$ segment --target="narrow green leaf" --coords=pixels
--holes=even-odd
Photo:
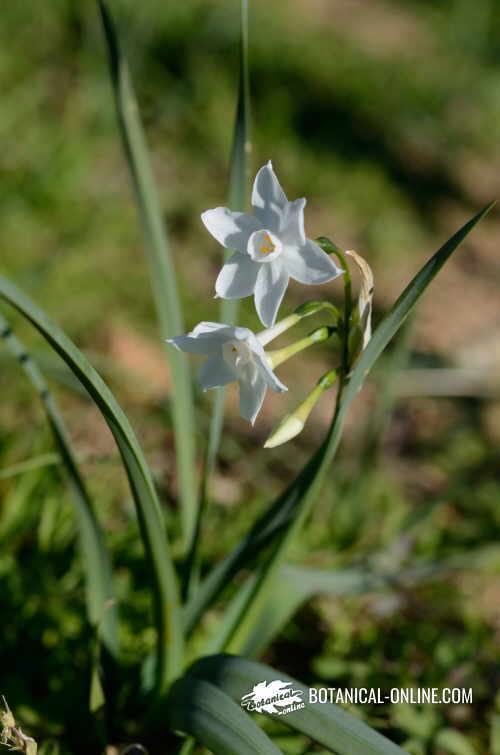
[[[219,655],[201,659],[190,668],[189,674],[206,680],[238,703],[244,695],[252,691],[254,685],[266,681],[278,680],[292,683],[294,689],[302,690],[305,707],[283,715],[271,715],[271,717],[311,738],[315,742],[340,755],[403,755],[404,751],[354,716],[348,714],[335,704],[309,703],[308,688],[289,676],[268,666],[236,656],[226,655]]]
[[[182,314],[174,267],[170,252],[147,145],[127,64],[120,48],[118,37],[105,0],[98,0],[106,41],[119,127],[144,230],[150,267],[153,294],[162,340],[181,334],[184,330]],[[173,378],[174,394],[171,402],[179,480],[182,524],[186,548],[193,536],[197,513],[197,489],[195,455],[195,440],[196,432],[190,371],[185,354],[165,344],[166,353]]]
[[[441,561],[429,560],[418,560],[407,564],[402,568],[399,562],[390,567],[379,572],[380,566],[376,566],[381,555],[386,556],[391,547],[384,548],[383,554],[374,553],[363,567],[349,567],[336,571],[286,564],[280,571],[260,612],[255,618],[252,628],[241,648],[241,654],[247,657],[258,657],[271,643],[302,604],[317,595],[352,597],[375,592],[404,590],[417,585],[439,579],[459,570],[493,569],[498,564],[500,549],[496,544],[468,551],[466,556],[455,555]],[[214,638],[207,648],[206,654],[219,652],[226,647],[237,623],[240,612],[255,585],[259,574],[252,574],[245,582],[229,605],[214,632]],[[409,531],[404,527],[403,532]]]
[[[280,571],[267,599],[260,612],[256,616],[251,630],[241,648],[241,654],[247,657],[258,657],[265,651],[302,604],[314,596],[321,594],[339,596],[355,596],[390,588],[392,584],[389,578],[384,578],[365,568],[348,568],[337,571],[316,569],[286,564]],[[217,626],[213,644],[208,652],[217,652],[227,646],[229,639],[232,635],[241,610],[251,593],[251,581],[254,589],[258,575],[252,575],[238,592],[237,596],[225,611],[221,624]],[[232,619],[231,625],[227,619]]]
[[[44,453],[36,456],[8,467],[5,467],[0,470],[0,480],[22,475],[34,470],[50,466],[56,466],[61,464],[61,459],[58,453]]]
[[[246,207],[248,186],[249,158],[251,149],[250,134],[248,54],[248,0],[240,0],[240,47],[239,88],[230,164],[229,207],[234,211],[244,211]],[[223,425],[225,402],[225,391],[223,387],[214,391],[212,410],[204,467],[200,506],[198,513],[198,518],[187,561],[185,594],[189,594],[193,587],[192,583],[196,578],[199,541],[201,534],[202,519],[206,509],[209,493],[209,482],[215,466]],[[220,307],[220,323],[236,324],[239,300],[222,299]],[[233,253],[229,251],[225,252],[225,260]]]
[[[176,682],[172,687],[167,702],[167,716],[171,728],[193,736],[217,755],[280,755],[280,750],[276,748],[266,735],[228,694],[203,679],[188,675]]]
[[[234,211],[245,211],[247,200],[249,169],[249,161],[251,148],[250,135],[249,92],[248,49],[248,0],[240,0],[240,47],[239,88],[231,155],[229,193],[229,208]],[[206,474],[210,475],[214,466],[220,441],[224,410],[224,389],[218,389],[215,395],[209,437]],[[220,322],[228,324],[236,324],[239,300],[235,299],[222,299],[220,307]],[[231,251],[227,250],[225,254],[226,259],[231,255]]]
[[[158,638],[157,649],[157,689],[159,693],[164,692],[170,680],[178,675],[182,661],[183,636],[181,627],[177,580],[170,552],[162,514],[148,465],[130,423],[107,386],[85,357],[62,331],[32,302],[8,280],[0,275],[0,297],[30,321],[65,362],[96,404],[112,432],[120,452],[129,481],[135,503],[142,540],[152,570]]]
[[[118,649],[116,607],[114,603],[111,562],[102,530],[96,517],[92,502],[81,474],[66,426],[55,401],[38,366],[25,347],[16,336],[8,322],[0,312],[0,334],[9,350],[18,361],[37,393],[44,408],[60,456],[66,470],[72,494],[78,527],[85,583],[86,604],[90,623],[97,630],[98,635],[112,655],[117,655]]]
[[[348,408],[361,387],[372,366],[409,314],[424,291],[453,252],[472,229],[491,208],[491,203],[467,223],[437,251],[410,283],[374,332],[372,338],[358,360],[343,393],[325,440],[291,484],[258,520],[247,535],[226,558],[211,571],[185,609],[186,632],[191,632],[204,611],[213,602],[242,566],[246,566],[294,521],[299,524],[307,514],[321,486],[324,475],[337,450]]]

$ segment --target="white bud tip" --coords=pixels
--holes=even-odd
[[[274,448],[287,442],[298,435],[302,430],[305,423],[292,415],[283,420],[277,428],[266,441],[263,448]]]

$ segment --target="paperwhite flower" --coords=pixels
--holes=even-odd
[[[209,355],[209,357],[201,367],[198,376],[198,381],[203,390],[224,386],[238,380],[240,389],[240,414],[253,424],[262,405],[267,388],[280,392],[287,391],[287,387],[280,382],[273,372],[260,340],[250,329],[243,327],[236,327],[210,322],[201,322],[187,335],[179,336],[168,340],[178,349],[189,353]]]
[[[253,215],[239,212],[231,212],[228,208],[220,207],[205,212],[200,216],[208,231],[225,247],[235,251],[221,271],[216,282],[216,294],[225,299],[241,298],[254,294],[256,309],[263,324],[267,326],[273,325],[290,278],[307,285],[317,285],[332,280],[343,272],[319,246],[305,236],[304,227],[304,210],[306,203],[304,197],[289,203],[280,185],[269,161],[256,175],[252,195]]]

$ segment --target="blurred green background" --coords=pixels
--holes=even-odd
[[[500,416],[500,220],[496,211],[473,232],[426,294],[410,326],[357,400],[340,453],[306,535],[295,549],[294,558],[311,565],[336,568],[360,563],[377,572],[425,565],[423,571],[381,594],[316,597],[293,618],[264,658],[305,682],[337,687],[472,686],[471,706],[363,706],[355,711],[414,753],[500,753],[499,640]],[[254,145],[252,175],[270,157],[289,198],[307,196],[306,231],[310,237],[325,235],[365,256],[376,271],[376,321],[428,256],[483,204],[497,197],[500,180],[500,5],[494,0],[294,0],[280,4],[255,0],[250,7],[250,58]],[[101,29],[94,4],[59,0],[37,5],[22,0],[3,6],[0,30],[0,152],[0,271],[28,292],[78,344],[107,378],[137,431],[153,467],[166,512],[174,515],[177,496],[169,406],[170,381],[156,327],[141,233],[117,130]],[[18,367],[5,350],[0,351],[0,616],[0,686],[25,722],[44,737],[77,737],[74,707],[86,703],[67,693],[89,663],[78,642],[84,623],[83,593],[72,512],[43,415]],[[201,319],[218,319],[213,287],[222,252],[198,220],[202,210],[226,203],[229,156],[237,86],[239,3],[222,0],[186,0],[182,3],[113,2],[152,150],[189,329]],[[317,349],[279,369],[290,390],[286,397],[269,396],[254,431],[237,415],[236,393],[230,391],[228,417],[203,540],[207,567],[232,547],[272,495],[281,489],[320,440],[330,418],[333,397],[326,393],[303,434],[285,448],[265,453],[259,448],[276,421],[300,400],[327,365],[328,351]],[[115,557],[130,663],[142,658],[151,644],[148,589],[131,501],[114,444],[100,417],[55,358],[22,322],[3,309],[43,366],[62,405]],[[209,399],[197,395],[199,443],[207,436]],[[316,293],[292,284],[283,312]],[[244,301],[239,323],[258,327],[251,300]],[[285,752],[302,753],[304,744],[294,738],[280,741]],[[320,290],[339,300],[340,284]]]

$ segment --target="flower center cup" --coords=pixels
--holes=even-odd
[[[282,250],[282,245],[279,239],[269,230],[264,229],[253,232],[248,241],[247,250],[248,254],[254,261],[264,263],[272,261],[278,257]]]
[[[222,348],[224,360],[228,366],[236,372],[240,371],[242,367],[253,361],[251,349],[245,341],[233,340],[225,343]]]

